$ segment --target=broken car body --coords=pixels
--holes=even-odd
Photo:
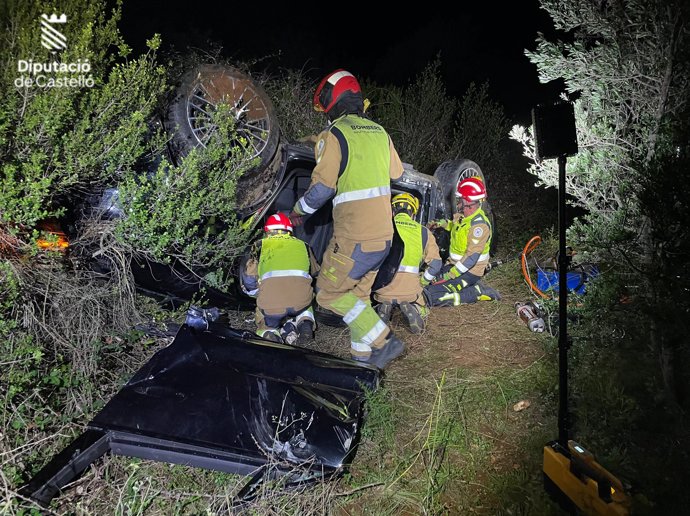
[[[338,475],[354,457],[364,418],[365,393],[377,389],[381,373],[377,368],[313,351],[263,340],[250,333],[234,330],[211,322],[207,330],[198,331],[185,324],[181,327],[172,343],[154,355],[88,424],[86,430],[42,469],[22,490],[23,494],[45,505],[96,460],[107,453],[199,467],[232,473],[261,476],[268,467],[275,474],[292,475],[293,482]]]

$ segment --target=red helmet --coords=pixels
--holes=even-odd
[[[482,180],[478,177],[470,177],[459,182],[457,186],[456,197],[460,197],[469,203],[474,203],[486,198],[486,189]]]
[[[335,104],[348,92],[354,94],[361,96],[361,88],[358,81],[353,74],[342,69],[338,69],[324,77],[315,92],[313,102],[314,110],[328,113]]]
[[[293,230],[293,225],[291,221],[288,216],[284,214],[279,212],[270,216],[266,221],[264,228],[265,232],[280,230],[292,232]]]

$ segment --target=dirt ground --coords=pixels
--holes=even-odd
[[[539,338],[531,333],[517,316],[514,307],[515,302],[531,299],[526,285],[514,285],[514,272],[495,270],[487,274],[484,282],[498,289],[502,297],[501,301],[489,301],[455,307],[440,307],[432,309],[427,321],[427,328],[422,335],[414,335],[409,332],[399,311],[395,309],[390,325],[395,334],[404,341],[406,348],[404,355],[391,364],[387,372],[389,376],[413,368],[420,372],[431,370],[439,371],[444,368],[459,367],[485,374],[497,368],[513,367],[519,369],[527,366],[543,355]],[[309,348],[349,359],[349,330],[345,327],[334,327],[319,323],[315,335],[315,340]],[[228,314],[230,326],[254,331],[254,315],[252,311],[236,311]],[[511,262],[501,267],[517,267],[517,262]]]

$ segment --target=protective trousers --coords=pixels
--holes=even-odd
[[[294,324],[297,326],[303,319],[308,319],[314,322],[313,308],[309,306],[300,310],[296,310],[289,308],[278,313],[268,313],[271,311],[263,310],[257,307],[255,312],[255,316],[257,328],[256,334],[262,337],[268,332],[271,332],[279,336],[282,335],[280,331],[287,318],[294,318]]]
[[[373,348],[382,348],[390,330],[373,309],[370,300],[371,288],[379,268],[390,251],[391,240],[358,242],[347,239],[338,238],[334,235],[324,255],[316,286],[317,294],[316,299],[319,305],[340,315],[351,331],[351,354],[361,359],[368,359]]]
[[[472,303],[477,301],[477,295],[474,289],[467,289],[476,284],[481,278],[468,272],[465,272],[457,278],[446,280],[429,285],[424,289],[425,295],[431,306],[456,306],[465,303]]]

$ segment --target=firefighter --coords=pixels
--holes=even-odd
[[[382,126],[364,117],[365,105],[359,83],[352,74],[344,70],[336,70],[322,79],[314,95],[314,107],[328,116],[329,126],[316,137],[315,152],[316,163],[309,188],[296,203],[290,216],[295,224],[301,224],[303,217],[312,214],[327,202],[332,199],[333,236],[324,255],[316,286],[318,304],[341,316],[350,329],[351,354],[354,359],[369,362],[382,368],[404,352],[404,345],[380,318],[371,306],[371,288],[377,272],[389,252],[393,235],[392,211],[390,201],[390,182],[399,178],[403,172],[402,164],[390,138]]]
[[[258,242],[258,248],[252,255],[243,269],[241,275],[243,291],[257,300],[256,314],[257,334],[266,339],[278,342],[296,343],[302,345],[312,340],[315,324],[312,306],[313,295],[311,270],[313,270],[312,258],[307,246],[303,241],[292,236],[293,226],[288,216],[282,213],[276,213],[268,218],[264,226],[264,238]]]
[[[374,299],[379,302],[376,309],[382,320],[387,323],[390,319],[394,307],[398,305],[412,333],[421,334],[425,327],[425,318],[428,312],[423,294],[422,281],[431,282],[439,273],[443,265],[434,236],[429,230],[414,219],[419,207],[419,199],[408,193],[401,193],[392,198],[395,228],[404,244],[403,256],[397,272],[390,284],[374,292]],[[428,264],[421,281],[419,275],[422,264]]]
[[[479,300],[496,298],[497,294],[490,288],[478,283],[484,273],[489,260],[492,231],[490,221],[482,209],[482,203],[487,197],[484,184],[479,177],[471,177],[458,182],[456,193],[458,211],[452,221],[440,221],[434,225],[443,227],[450,232],[449,264],[444,267],[442,276],[438,281],[425,287],[425,295],[431,306],[456,306],[462,303],[470,303]]]

